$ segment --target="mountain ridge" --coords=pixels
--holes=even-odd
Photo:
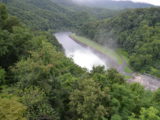
[[[61,4],[71,4],[69,5],[74,4],[78,4],[80,6],[84,6],[97,8],[101,8],[114,9],[119,9],[134,8],[140,8],[153,7],[154,5],[146,3],[140,2],[124,1],[106,0],[108,1],[104,0],[98,1],[98,0],[93,2],[89,0],[90,1],[80,2],[76,1],[78,0],[51,0],[54,2]]]

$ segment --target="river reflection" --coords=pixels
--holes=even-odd
[[[80,66],[89,69],[87,70],[92,70],[93,66],[96,66],[101,65],[105,66],[106,70],[108,68],[105,61],[102,59],[95,53],[89,48],[81,45],[76,42],[69,37],[69,34],[71,33],[56,33],[55,35],[60,44],[62,44],[63,47],[65,51],[66,56],[72,58],[75,63]]]

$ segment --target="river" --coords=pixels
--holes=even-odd
[[[73,59],[74,62],[78,65],[89,70],[89,71],[92,70],[93,66],[105,66],[106,70],[107,69],[109,68],[107,64],[108,64],[106,60],[101,58],[100,57],[99,55],[95,54],[93,50],[90,49],[90,48],[80,44],[76,42],[72,39],[69,36],[70,33],[64,32],[62,33],[56,33],[55,36],[59,42],[63,47],[65,51],[66,56]]]
[[[65,51],[65,55],[70,58],[72,58],[75,63],[80,66],[87,69],[88,71],[92,70],[93,66],[99,66],[97,65],[105,66],[105,69],[107,69],[115,65],[111,65],[111,63],[109,59],[109,57],[105,57],[101,54],[96,53],[94,50],[86,46],[79,43],[78,43],[69,37],[69,35],[72,33],[66,32],[62,32],[60,33],[56,33],[55,36],[60,44],[62,45]],[[149,75],[145,75],[132,73],[131,76],[133,77],[130,79],[128,79],[128,82],[137,82],[144,86],[145,88],[153,91],[159,88],[160,88],[160,79]],[[121,73],[124,75],[127,74],[122,71],[123,70],[118,70],[118,68],[114,67],[116,69]],[[123,67],[123,64],[122,65]]]

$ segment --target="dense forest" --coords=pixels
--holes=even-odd
[[[55,31],[68,29],[73,30],[79,29],[79,25],[80,26],[85,23],[99,19],[111,17],[117,15],[117,12],[113,10],[98,9],[94,9],[80,6],[70,6],[72,5],[66,3],[64,4],[57,4],[61,1],[57,2],[55,2],[55,0],[50,1],[50,0],[25,0],[8,0],[6,3],[6,4],[11,15],[16,16],[27,25],[33,29],[33,28],[36,30],[49,30],[51,29]]]
[[[147,73],[160,77],[160,38],[160,16],[159,11],[160,13],[160,8],[140,8],[142,9],[128,10],[127,11],[120,14],[120,15],[110,19],[107,19],[95,22],[91,22],[84,25],[81,29],[81,34],[82,34],[99,43],[105,45],[103,44],[108,44],[112,46],[112,47],[117,47],[122,48],[129,53],[130,64],[135,71],[139,71],[143,73]],[[116,42],[116,46],[115,45]]]
[[[85,21],[89,21],[90,17],[87,12],[79,11],[72,11],[74,10],[67,8],[59,6],[61,5],[56,4],[49,0],[42,0],[44,1],[36,0],[12,0],[7,3],[7,5],[9,10],[12,15],[17,16],[26,24],[32,27],[32,28],[44,30],[53,29],[55,30],[60,29],[70,28],[76,27],[75,24],[76,26],[75,22],[80,24],[84,23],[84,19]],[[81,19],[76,18],[81,15]],[[72,18],[72,22],[71,20]]]
[[[0,3],[0,119],[3,120],[160,120],[160,89],[153,91],[145,90],[144,87],[136,83],[128,83],[121,74],[119,74],[116,70],[112,69],[106,71],[103,66],[94,67],[92,71],[90,72],[73,63],[73,60],[65,57],[61,46],[51,32],[41,31],[55,28],[55,31],[64,25],[68,22],[67,10],[62,9],[46,7],[45,9],[51,9],[57,9],[59,15],[55,16],[56,12],[50,14],[49,10],[44,10],[43,7],[53,5],[49,3],[45,5],[42,0],[41,1],[41,13],[38,13],[40,8],[34,8],[38,2],[27,0],[30,4],[24,4],[29,7],[24,7],[23,0],[16,1],[22,4],[13,4],[12,1],[6,5]],[[159,49],[158,38],[158,9],[144,9],[132,10],[117,17],[95,22],[91,24],[85,23],[78,18],[78,29],[81,28],[81,24],[84,24],[85,29],[80,32],[94,40],[100,34],[101,30],[105,32],[112,31],[117,35],[118,44],[125,49],[132,55],[131,64],[137,70],[143,69],[140,66],[144,59],[150,69],[150,66],[157,70],[159,54],[156,49]],[[155,64],[149,64],[145,57],[148,53],[151,62]],[[71,23],[71,27],[77,29],[76,25]],[[137,60],[139,66],[134,62],[139,58],[143,59]],[[79,15],[73,12],[68,15]],[[129,21],[136,20],[134,25]],[[69,19],[69,23],[76,21]],[[7,8],[8,9],[12,15],[8,14]],[[143,15],[136,17],[138,13]],[[143,57],[133,57],[137,55]],[[133,41],[136,37],[137,41]],[[102,43],[106,41],[98,41]],[[23,7],[20,10],[19,7]],[[128,48],[127,45],[131,45]],[[152,49],[149,52],[148,49]],[[143,70],[147,70],[147,67]]]

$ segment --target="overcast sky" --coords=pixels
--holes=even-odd
[[[143,2],[150,3],[156,5],[160,5],[160,0],[133,0],[131,1],[139,2]]]
[[[127,0],[130,1],[139,2],[143,2],[152,4],[156,5],[160,5],[160,0]],[[81,2],[85,2],[88,1],[86,2],[91,1],[89,2],[98,1],[102,1],[100,0],[74,0],[72,1]],[[119,1],[128,1],[126,0],[116,0]],[[106,0],[106,1],[107,1],[108,0]]]

